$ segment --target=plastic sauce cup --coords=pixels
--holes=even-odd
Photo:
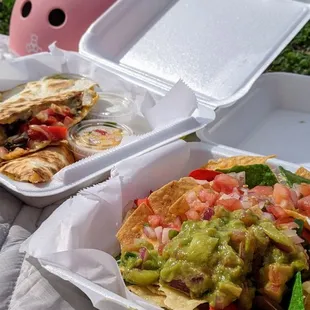
[[[113,122],[98,119],[96,120],[91,120],[83,121],[70,128],[67,138],[71,149],[77,161],[78,160],[90,156],[114,147],[120,144],[124,136],[128,136],[133,134],[133,131],[127,126]]]

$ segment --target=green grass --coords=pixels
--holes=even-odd
[[[289,72],[307,75],[310,75],[310,21],[299,33],[294,39],[287,47],[277,58],[266,71],[270,72],[274,71]],[[5,4],[0,4],[0,34],[8,34],[9,30],[9,24],[11,11],[13,6],[14,0],[3,0]]]

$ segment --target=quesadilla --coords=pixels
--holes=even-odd
[[[50,144],[56,144],[60,141],[66,138],[68,128],[82,120],[97,101],[99,96],[93,88],[97,85],[93,81],[86,79],[67,79],[54,77],[56,78],[46,78],[39,81],[30,82],[0,94],[0,161],[10,160],[34,152],[43,148]]]
[[[45,149],[24,157],[19,158],[15,159],[3,164],[4,165],[0,168],[0,172],[7,176],[16,181],[28,182],[33,183],[38,183],[47,182],[51,180],[52,176],[63,168],[73,163],[74,163],[74,158],[72,153],[70,152],[65,144],[62,144],[58,146],[50,146]]]

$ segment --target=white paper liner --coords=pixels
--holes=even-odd
[[[62,204],[21,247],[21,251],[26,251],[29,255],[39,259],[42,265],[51,272],[75,284],[79,281],[73,279],[75,274],[100,286],[122,297],[132,301],[148,309],[157,309],[129,292],[125,287],[115,260],[112,255],[119,255],[119,245],[115,236],[122,223],[123,211],[129,201],[148,195],[149,191],[157,189],[172,180],[180,178],[184,173],[190,154],[188,144],[183,141],[178,141],[139,157],[121,162],[113,170],[111,179],[103,183],[81,191],[75,196]],[[100,305],[99,309],[109,309],[104,291],[96,292],[85,289],[87,281],[83,280],[83,287],[79,286],[89,297],[96,306]]]

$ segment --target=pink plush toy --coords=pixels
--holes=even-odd
[[[23,55],[35,53],[47,50],[49,45],[57,40],[57,46],[63,49],[77,51],[80,38],[90,25],[117,0],[16,0],[11,18],[10,29],[10,35],[9,44],[12,51],[19,55]]]

